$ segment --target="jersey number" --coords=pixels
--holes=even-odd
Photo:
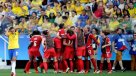
[[[37,41],[34,41],[34,46],[37,46]]]

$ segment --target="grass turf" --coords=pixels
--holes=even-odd
[[[38,74],[34,73],[34,72],[34,70],[31,70],[33,73],[29,74],[25,74],[23,71],[23,69],[17,69],[16,72],[17,72],[17,76],[136,76],[136,71],[132,71],[120,72],[121,71],[114,72],[111,74],[107,74],[107,72],[105,71],[101,74],[94,74],[91,72],[87,73],[89,74],[83,74],[71,73],[67,73],[63,74],[65,73],[60,73],[56,74],[52,71],[54,70],[49,70],[48,73],[44,74],[40,73]],[[10,76],[10,70],[0,70],[0,76]]]

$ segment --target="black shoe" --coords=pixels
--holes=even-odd
[[[117,70],[116,69],[112,69],[113,72],[117,72]]]
[[[124,72],[126,71],[126,68],[125,68],[120,71]]]

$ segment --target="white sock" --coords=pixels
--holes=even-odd
[[[12,67],[11,72],[16,73],[15,70],[16,65],[16,61],[11,61],[11,69]]]
[[[112,69],[115,69],[115,67],[112,67]]]

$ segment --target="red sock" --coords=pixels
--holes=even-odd
[[[103,63],[100,63],[100,71],[104,70],[103,69]]]
[[[33,63],[35,71],[38,71],[37,66],[37,62],[35,60]]]
[[[43,62],[43,64],[45,72],[47,72],[48,68],[48,66],[47,62]]]
[[[62,61],[59,61],[58,66],[59,66],[58,69],[62,71],[63,70],[63,66]]]
[[[64,65],[65,69],[64,72],[68,67],[68,65],[66,60],[63,60]]]
[[[30,72],[29,71],[31,65],[31,61],[28,61],[26,65],[25,70],[26,72]]]
[[[58,71],[58,62],[54,62],[54,65],[55,71],[59,72]]]
[[[108,66],[108,71],[111,71],[112,69],[111,63],[109,61]]]
[[[85,65],[86,71],[89,71],[90,67],[89,62],[89,60],[85,60]]]
[[[40,66],[40,68],[44,68],[43,63],[41,63]]]
[[[96,61],[93,57],[91,60],[94,67],[94,71],[96,71],[97,70]]]
[[[84,70],[84,66],[83,61],[82,59],[78,59],[78,63],[79,71],[80,71]]]
[[[73,71],[73,62],[74,61],[70,60],[70,71]]]

